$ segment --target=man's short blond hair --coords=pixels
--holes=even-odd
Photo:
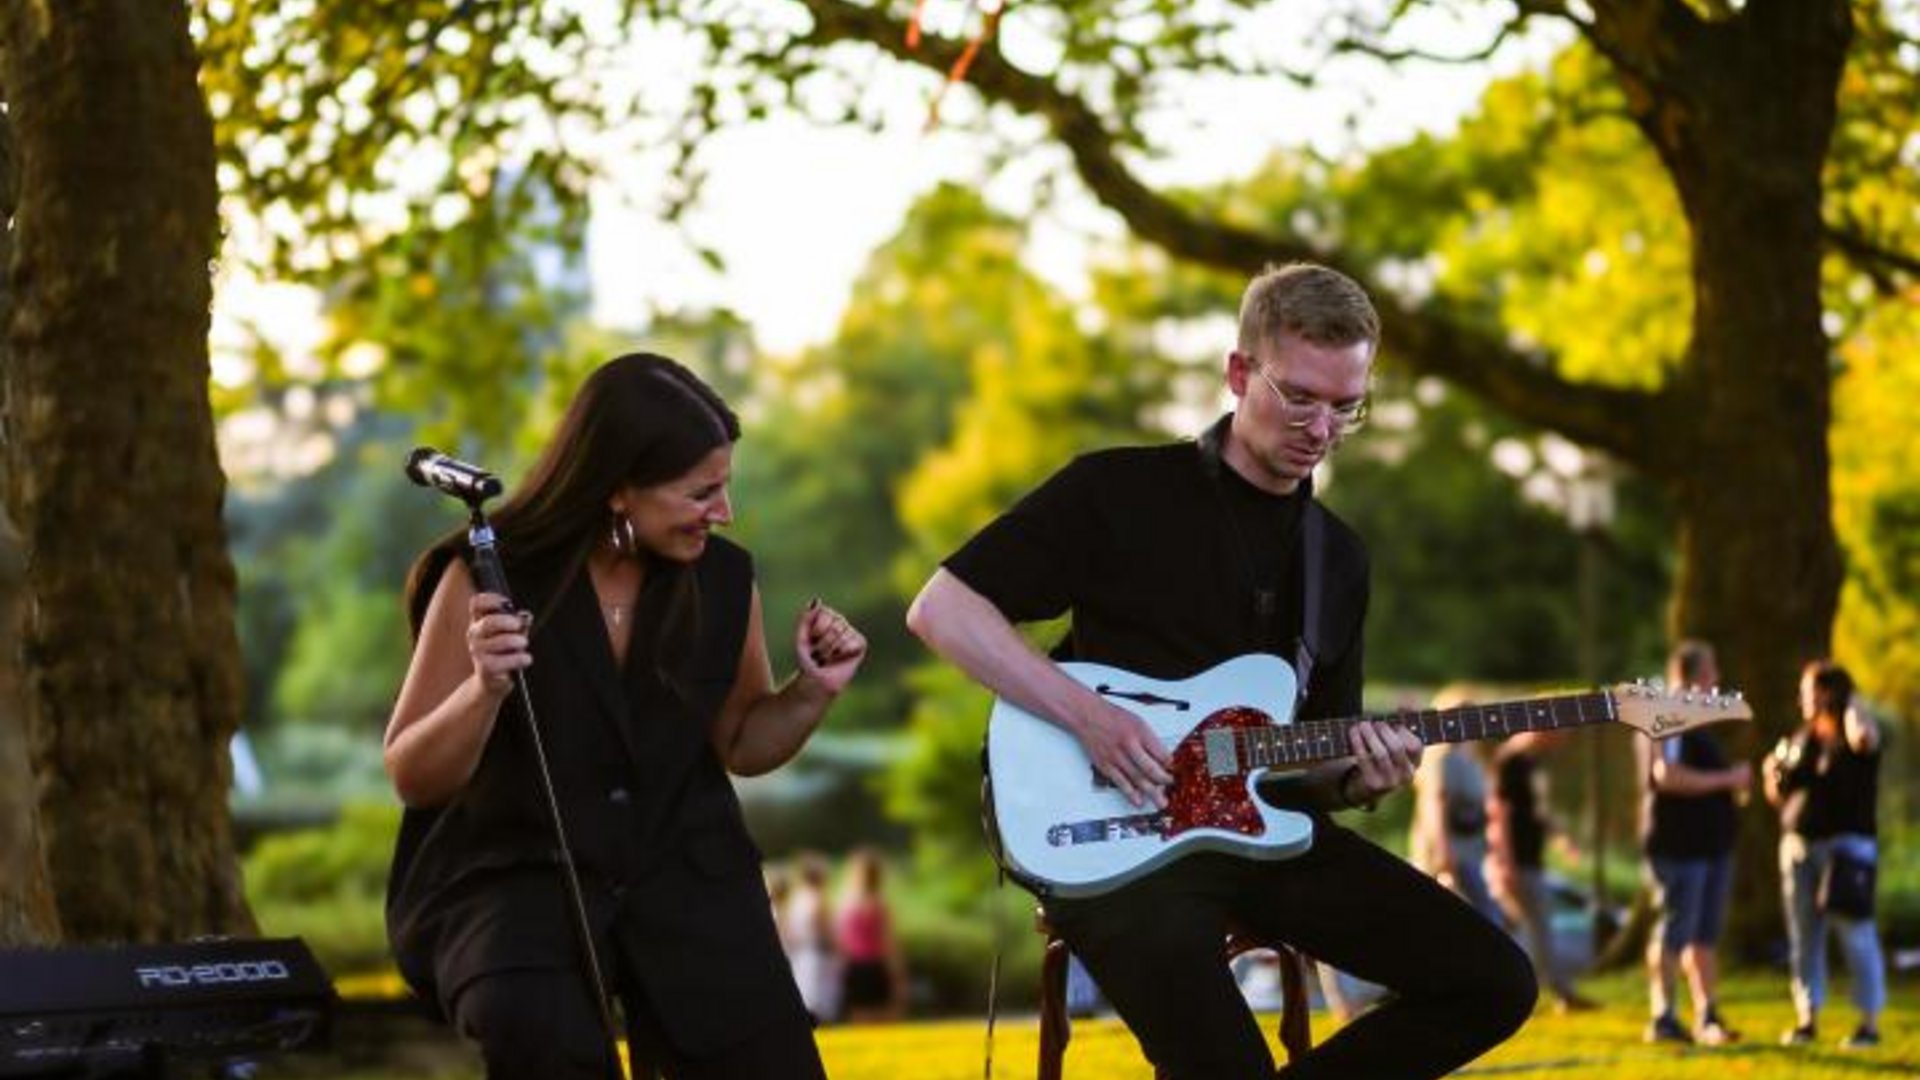
[[[1239,315],[1238,350],[1249,353],[1276,340],[1283,331],[1320,346],[1341,347],[1363,342],[1377,349],[1381,333],[1379,315],[1363,288],[1349,276],[1327,267],[1310,263],[1293,263],[1266,268],[1250,282],[1244,293]]]

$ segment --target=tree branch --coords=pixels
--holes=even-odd
[[[1122,214],[1137,235],[1203,264],[1255,269],[1273,259],[1336,262],[1336,254],[1303,244],[1196,217],[1142,184],[1118,155],[1118,142],[1087,101],[1062,89],[1049,79],[1028,74],[1009,64],[997,48],[983,49],[973,62],[968,83],[987,99],[1044,120],[1072,157],[1077,173],[1102,203]],[[916,48],[907,46],[906,23],[877,10],[837,0],[801,0],[816,20],[808,39],[822,45],[851,42],[871,45],[902,61],[945,75],[960,58],[965,44],[924,35]]]
[[[1556,431],[1577,442],[1603,449],[1618,459],[1653,475],[1665,472],[1664,461],[1656,455],[1664,440],[1655,435],[1663,417],[1684,409],[1681,392],[1673,386],[1650,392],[1570,382],[1556,374],[1547,355],[1522,351],[1485,330],[1470,327],[1429,305],[1416,307],[1389,300],[1381,306],[1387,347],[1421,372],[1445,378],[1520,419]],[[1369,284],[1377,299],[1383,295]]]
[[[1660,51],[1652,47],[1669,29],[1679,30],[1696,21],[1682,0],[1591,0],[1592,18],[1587,21],[1571,19],[1586,41],[1620,72],[1627,85],[1636,84],[1650,98],[1666,97],[1672,92],[1670,81],[1658,62]]]
[[[369,96],[368,107],[375,117],[386,116],[393,106],[393,100],[410,77],[415,76],[429,56],[437,49],[441,36],[458,22],[463,21],[476,0],[457,0],[427,25],[421,40],[417,42],[410,62],[403,65],[377,86]]]
[[[1368,27],[1368,36],[1349,35],[1333,42],[1333,52],[1366,55],[1391,64],[1409,61],[1421,61],[1440,64],[1459,65],[1482,63],[1488,60],[1514,35],[1524,29],[1531,16],[1543,12],[1544,5],[1522,1],[1517,7],[1516,14],[1504,23],[1486,45],[1472,52],[1451,54],[1436,53],[1416,48],[1388,48],[1378,43],[1377,37],[1382,27]],[[1553,10],[1552,14],[1564,14],[1563,10]]]
[[[1897,275],[1904,275],[1920,281],[1920,256],[1886,247],[1864,234],[1852,222],[1842,226],[1827,225],[1823,230],[1826,244],[1845,257],[1873,281],[1876,291],[1883,296],[1894,296],[1902,290]]]
[[[1135,235],[1187,261],[1250,274],[1271,263],[1303,260],[1335,267],[1365,283],[1381,309],[1389,350],[1418,370],[1445,377],[1529,422],[1560,431],[1572,439],[1605,449],[1630,464],[1651,467],[1653,415],[1672,405],[1673,389],[1654,394],[1572,383],[1555,374],[1545,357],[1520,352],[1492,331],[1473,327],[1433,305],[1416,305],[1383,288],[1345,252],[1293,237],[1259,232],[1202,217],[1144,184],[1120,158],[1115,138],[1085,101],[1050,80],[1015,69],[996,49],[983,49],[975,60],[969,82],[984,98],[1045,121],[1071,156],[1079,176],[1100,202],[1121,216]],[[907,24],[878,11],[839,0],[802,0],[815,19],[807,40],[821,46],[844,42],[868,43],[899,59],[944,74],[959,56],[963,44],[922,36],[917,48],[907,47]]]

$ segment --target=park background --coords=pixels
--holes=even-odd
[[[1516,694],[1654,674],[1674,635],[1708,636],[1758,714],[1731,742],[1754,757],[1790,726],[1797,663],[1831,651],[1852,668],[1888,730],[1882,924],[1894,949],[1920,947],[1914,718],[1920,711],[1920,435],[1913,424],[1920,328],[1920,7],[1901,0],[1591,0],[1585,3],[755,2],[488,5],[464,0],[200,0],[149,18],[131,3],[9,4],[3,33],[9,214],[4,469],[9,644],[0,673],[0,943],[174,940],[212,931],[302,935],[343,979],[386,971],[379,903],[397,810],[379,769],[379,735],[408,652],[397,596],[410,557],[460,517],[399,475],[407,449],[428,442],[517,477],[582,374],[613,353],[646,347],[692,364],[743,412],[734,536],[754,551],[773,629],[818,594],[850,613],[874,643],[864,675],[799,762],[741,790],[767,854],[884,848],[922,1016],[978,1013],[1003,917],[1011,1005],[1030,1000],[1035,949],[1019,894],[995,889],[975,821],[985,697],[907,637],[902,608],[939,556],[1072,453],[1121,441],[1188,436],[1223,406],[1218,376],[1240,284],[1264,263],[1311,257],[1354,272],[1381,298],[1388,326],[1370,423],[1322,476],[1325,500],[1368,539],[1376,574],[1368,642],[1371,703],[1388,709],[1455,682]],[[1590,858],[1565,870],[1622,907],[1639,896],[1627,733],[1585,733],[1556,766],[1557,804]],[[1744,832],[1733,953],[1783,998],[1770,814],[1754,800]],[[1358,822],[1403,847],[1407,799]],[[254,760],[228,759],[235,730]]]

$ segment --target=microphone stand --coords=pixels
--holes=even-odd
[[[569,902],[570,915],[590,994],[598,1010],[605,1038],[611,1075],[621,1080],[629,1080],[618,1046],[619,1036],[585,906],[584,897],[547,760],[524,670],[513,672],[514,691],[520,701],[541,787],[556,843],[562,877]],[[505,596],[512,611],[511,595],[495,541],[495,535],[481,508],[482,495],[462,495],[470,513],[468,535],[474,558],[474,574],[479,590]]]

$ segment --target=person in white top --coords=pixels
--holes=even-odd
[[[840,1014],[841,969],[833,942],[833,917],[827,890],[829,874],[825,861],[818,854],[804,853],[796,858],[780,924],[784,944],[803,1003],[817,1026],[833,1022]]]

